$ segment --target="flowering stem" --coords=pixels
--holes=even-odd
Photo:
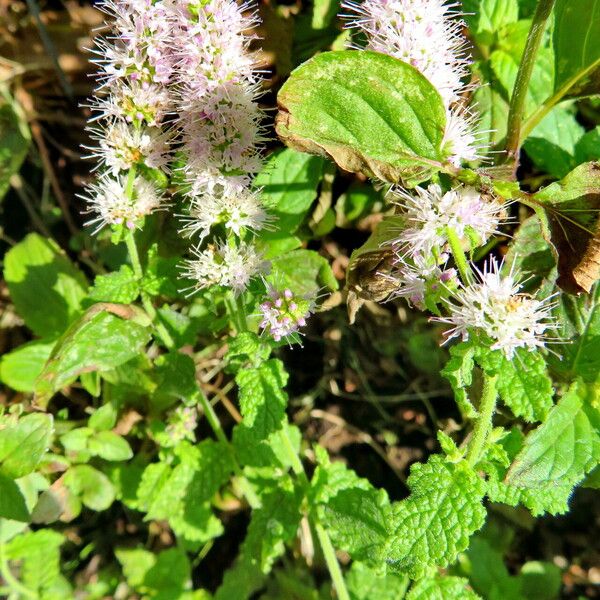
[[[472,280],[472,276],[470,268],[460,240],[454,229],[450,227],[447,227],[446,233],[449,245],[457,268],[460,274],[462,280],[465,285],[469,284]]]
[[[521,140],[521,131],[528,86],[546,24],[552,10],[555,0],[539,0],[535,12],[519,68],[509,107],[506,142],[505,146],[507,154],[506,158],[507,162],[514,161],[516,168]]]
[[[134,238],[134,234],[131,229],[126,235],[125,240],[134,273],[136,279],[141,280],[143,277],[143,272],[136,243]]]
[[[487,439],[492,423],[492,419],[495,409],[497,397],[497,393],[496,384],[497,376],[491,376],[484,373],[484,382],[482,395],[479,410],[479,415],[473,431],[473,435],[469,443],[466,458],[468,464],[472,466],[476,464],[480,458],[481,452]]]
[[[334,548],[327,532],[320,523],[315,523],[315,528],[323,553],[329,572],[331,577],[339,600],[351,600],[347,590],[341,569],[336,557]]]

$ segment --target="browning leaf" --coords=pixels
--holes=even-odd
[[[533,200],[537,204],[536,211],[540,219],[543,235],[550,244],[557,260],[559,277],[556,283],[567,292],[577,294],[584,292],[589,293],[593,285],[600,277],[600,162],[590,162],[580,165],[559,182],[551,184],[534,195]]]

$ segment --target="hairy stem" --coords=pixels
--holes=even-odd
[[[331,577],[339,600],[351,600],[347,590],[341,569],[336,557],[334,548],[327,532],[320,523],[316,523],[315,528],[323,553],[329,572]]]
[[[545,27],[553,7],[555,0],[539,0],[535,12],[519,68],[509,107],[506,142],[507,162],[514,161],[516,169],[521,140],[521,130],[524,113],[527,91],[532,72]]]
[[[492,424],[492,420],[495,409],[497,397],[497,391],[496,386],[497,376],[491,376],[484,374],[484,385],[479,410],[479,416],[474,427],[473,434],[468,446],[466,458],[468,464],[472,466],[476,464],[480,458],[483,449],[487,440]]]
[[[457,268],[464,285],[468,285],[472,280],[472,274],[464,251],[460,240],[454,229],[448,226],[446,233],[452,254]]]

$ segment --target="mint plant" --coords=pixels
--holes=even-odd
[[[568,588],[561,561],[529,556],[509,571],[504,561],[521,528],[534,527],[538,517],[568,514],[581,487],[597,489],[600,457],[599,339],[600,47],[589,42],[600,33],[599,0],[464,0],[464,7],[438,0],[315,1],[309,6],[252,5],[231,0],[106,0],[102,5],[109,31],[95,41],[96,88],[87,104],[89,177],[72,204],[82,203],[82,231],[61,247],[51,236],[32,231],[13,243],[2,260],[11,313],[29,333],[0,358],[0,379],[7,388],[0,418],[0,579],[7,598],[378,599],[556,598]],[[404,377],[409,362],[443,391],[434,403],[416,388],[432,426],[430,440],[399,467],[384,448],[410,443],[381,400],[378,381],[356,357],[370,335],[388,373]],[[390,464],[403,493],[340,454],[313,430],[318,417],[346,427]],[[0,194],[15,184],[31,139],[17,96],[7,86],[2,116],[10,126],[0,138]],[[354,403],[357,386],[373,410],[372,423],[349,423],[315,405],[327,392]],[[350,361],[343,393],[335,377],[308,388],[316,339],[326,365]],[[372,335],[369,314],[388,319]],[[288,41],[275,29],[292,24],[295,32]]]

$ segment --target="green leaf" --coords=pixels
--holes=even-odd
[[[84,276],[54,242],[32,232],[6,253],[4,264],[4,274],[12,300],[18,313],[24,320],[27,326],[38,336],[51,338],[56,337],[63,333],[80,310],[81,303],[86,294],[87,284]]]
[[[89,292],[89,298],[96,302],[110,302],[128,304],[134,302],[137,298],[139,294],[139,284],[131,268],[127,265],[122,265],[118,271],[110,273],[106,275],[99,275],[95,278],[94,283]]]
[[[97,431],[103,431],[112,429],[115,425],[117,420],[117,410],[112,403],[108,402],[94,411],[88,421],[88,426]]]
[[[523,565],[520,576],[522,592],[525,599],[530,600],[554,600],[559,597],[562,586],[562,574],[560,568],[552,563],[539,561],[529,561]]]
[[[142,548],[133,549],[119,548],[115,550],[116,559],[121,563],[125,577],[129,586],[140,593],[145,597],[159,598],[163,600],[176,600],[184,597],[184,591],[191,588],[191,568],[186,554],[181,548],[171,548],[155,554]]]
[[[514,273],[518,273],[523,283],[522,292],[532,292],[539,289],[538,298],[548,297],[553,291],[556,277],[555,262],[550,246],[542,235],[539,219],[535,214],[523,221],[515,233],[504,261],[503,269],[506,274],[512,269]]]
[[[476,418],[477,412],[468,398],[467,392],[472,383],[474,363],[474,359],[476,351],[475,346],[466,342],[462,342],[451,347],[450,352],[451,357],[441,372],[441,373],[451,384],[457,404],[464,415],[468,418]]]
[[[28,522],[30,517],[23,494],[14,480],[1,473],[0,474],[0,518],[18,520],[16,521]]]
[[[107,510],[113,502],[115,498],[115,490],[113,484],[103,473],[88,465],[77,465],[69,468],[64,477],[64,483],[75,495],[80,497],[84,505],[95,511]]]
[[[51,415],[38,413],[26,415],[18,420],[16,424],[9,420],[0,423],[0,472],[14,479],[24,476],[34,471],[48,448],[53,430],[53,419]]]
[[[531,509],[535,516],[547,511],[555,514],[567,512],[568,508],[568,500],[574,488],[600,461],[600,413],[588,404],[592,390],[582,383],[575,383],[552,410],[545,422],[527,436],[523,448],[511,466],[505,480],[507,485],[521,493],[522,502]]]
[[[579,164],[590,161],[597,160],[600,155],[600,124],[596,128],[587,132],[577,141],[575,149],[575,156],[577,164]]]
[[[280,149],[273,153],[268,159],[263,169],[254,180],[254,185],[261,190],[261,199],[267,211],[277,219],[275,223],[277,230],[289,233],[294,233],[304,219],[308,210],[317,196],[317,191],[323,171],[324,162],[322,158],[305,154],[289,149]],[[268,231],[259,238],[269,241],[274,234]]]
[[[519,7],[518,0],[464,0],[462,6],[467,24],[472,34],[475,36],[476,40],[487,45],[492,41],[495,34],[504,26],[516,22],[519,16]]]
[[[259,588],[275,562],[283,553],[285,549],[284,544],[295,537],[301,518],[300,507],[302,495],[294,490],[289,479],[281,479],[278,489],[262,497],[262,507],[253,511],[248,531],[235,564],[225,575],[222,584],[215,594],[215,600],[244,600]]]
[[[450,576],[437,576],[426,578],[416,582],[407,595],[405,600],[478,600],[479,596],[470,589],[468,580],[462,578]],[[512,597],[511,600],[516,600]]]
[[[478,116],[474,132],[478,141],[482,146],[482,153],[487,154],[505,138],[506,134],[509,106],[507,101],[500,92],[490,85],[482,85],[476,89],[473,98],[473,106],[475,111]]]
[[[570,383],[578,377],[588,384],[592,384],[598,381],[600,372],[600,286],[598,284],[589,296],[583,295],[578,298],[563,295],[560,299],[561,317],[560,322],[564,330],[558,332],[563,343],[557,346],[558,358],[551,356],[551,366],[555,374],[559,376],[562,380]]]
[[[43,406],[55,392],[74,381],[81,373],[95,371],[108,371],[125,363],[143,351],[150,338],[149,330],[143,325],[138,323],[138,313],[134,307],[110,304],[97,304],[92,307],[77,321],[69,329],[58,341],[36,385],[37,403]]]
[[[408,577],[393,573],[382,574],[360,562],[354,561],[352,566],[346,577],[347,588],[350,595],[351,600],[398,600],[404,596],[409,585]]]
[[[268,359],[271,349],[259,336],[254,333],[248,332],[242,332],[228,340],[228,350],[226,355],[229,371],[238,372],[243,365],[250,364],[254,367],[258,367],[262,363]]]
[[[21,392],[33,392],[36,379],[42,371],[45,364],[56,342],[38,341],[34,341],[23,345],[12,351],[3,355],[0,359],[0,381],[12,388]]]
[[[383,195],[381,191],[377,190],[371,185],[353,182],[350,186],[344,193],[340,195],[335,205],[336,221],[336,225],[343,228],[352,227],[352,223],[366,216],[372,211],[374,207],[383,205]]]
[[[485,371],[492,375],[498,375],[497,388],[500,396],[503,401],[511,410],[515,416],[520,417],[529,422],[543,421],[553,405],[553,398],[554,392],[551,380],[547,372],[545,360],[539,351],[518,350],[514,359],[510,360],[505,357],[501,351],[490,351],[480,347],[476,353],[476,359]]]
[[[320,464],[316,469],[311,483],[312,505],[316,507],[319,521],[325,525],[335,547],[349,553],[353,559],[367,561],[374,565],[380,564],[383,550],[388,537],[388,525],[390,506],[385,490],[376,490],[366,479],[362,479],[340,462],[330,463],[326,453],[322,448],[317,448],[317,455]]]
[[[567,95],[571,97],[587,95],[600,91],[600,45],[596,42],[600,37],[600,0],[579,0],[575,3],[571,0],[557,0],[554,10],[555,14],[555,20],[553,40],[555,56],[555,67],[556,73],[555,90],[563,96]]]
[[[523,146],[528,155],[539,169],[548,173],[556,178],[561,178],[567,175],[577,164],[575,157],[577,144],[585,132],[584,128],[579,124],[573,112],[561,107],[556,107],[539,123],[529,135]]]
[[[169,481],[173,471],[170,464],[163,462],[149,464],[144,471],[139,485],[137,491],[137,499],[139,508],[147,513],[146,519],[166,519],[170,516],[173,505],[177,503],[183,494],[183,490],[170,486]]]
[[[596,235],[600,205],[600,162],[590,162],[577,167],[562,180],[545,187],[533,196],[534,202],[539,203],[536,212],[542,225],[542,231],[546,240],[551,242],[553,251],[557,257],[559,278],[558,283],[562,289],[571,293],[589,292],[592,286],[600,277],[600,264],[598,260]]]
[[[283,464],[277,450],[281,435],[285,435],[287,425],[286,408],[288,399],[284,389],[288,378],[281,361],[272,359],[262,363],[259,367],[241,370],[235,378],[239,388],[239,402],[243,421],[235,427],[233,438],[236,451],[243,464],[254,466],[269,466],[275,464]]]
[[[13,538],[6,547],[6,555],[9,560],[21,561],[21,570],[20,577],[21,583],[37,597],[44,599],[72,597],[67,583],[66,588],[66,595],[51,595],[52,588],[60,583],[60,547],[66,539],[61,534],[50,529],[42,529],[34,532],[30,531]]]
[[[327,260],[313,250],[297,249],[274,259],[271,263],[271,272],[266,278],[276,289],[281,290],[288,288],[295,294],[314,296],[323,286],[332,291],[338,289],[338,283]]]
[[[97,456],[109,461],[120,461],[129,460],[133,455],[132,450],[127,441],[121,436],[111,431],[100,431],[92,436],[89,440],[88,447],[92,455]]]
[[[30,135],[25,118],[20,118],[19,115],[10,104],[5,104],[0,107],[0,203],[10,187],[10,181],[12,176],[19,172],[21,166],[27,155],[30,143]]]
[[[281,89],[278,97],[279,111],[276,124],[277,132],[287,145],[298,150],[330,157],[343,169],[388,181],[414,184],[427,179],[438,170],[443,159],[442,142],[445,125],[445,111],[440,95],[426,78],[411,66],[387,55],[366,51],[338,51],[319,54],[295,70]]]
[[[414,578],[422,577],[432,566],[443,567],[454,561],[459,553],[467,548],[470,536],[483,526],[486,512],[482,504],[485,488],[484,482],[472,468],[465,463],[447,463],[440,455],[432,455],[426,463],[413,465],[407,484],[412,492],[406,500],[392,504],[393,517],[390,521],[392,532],[387,549],[386,563]]]

